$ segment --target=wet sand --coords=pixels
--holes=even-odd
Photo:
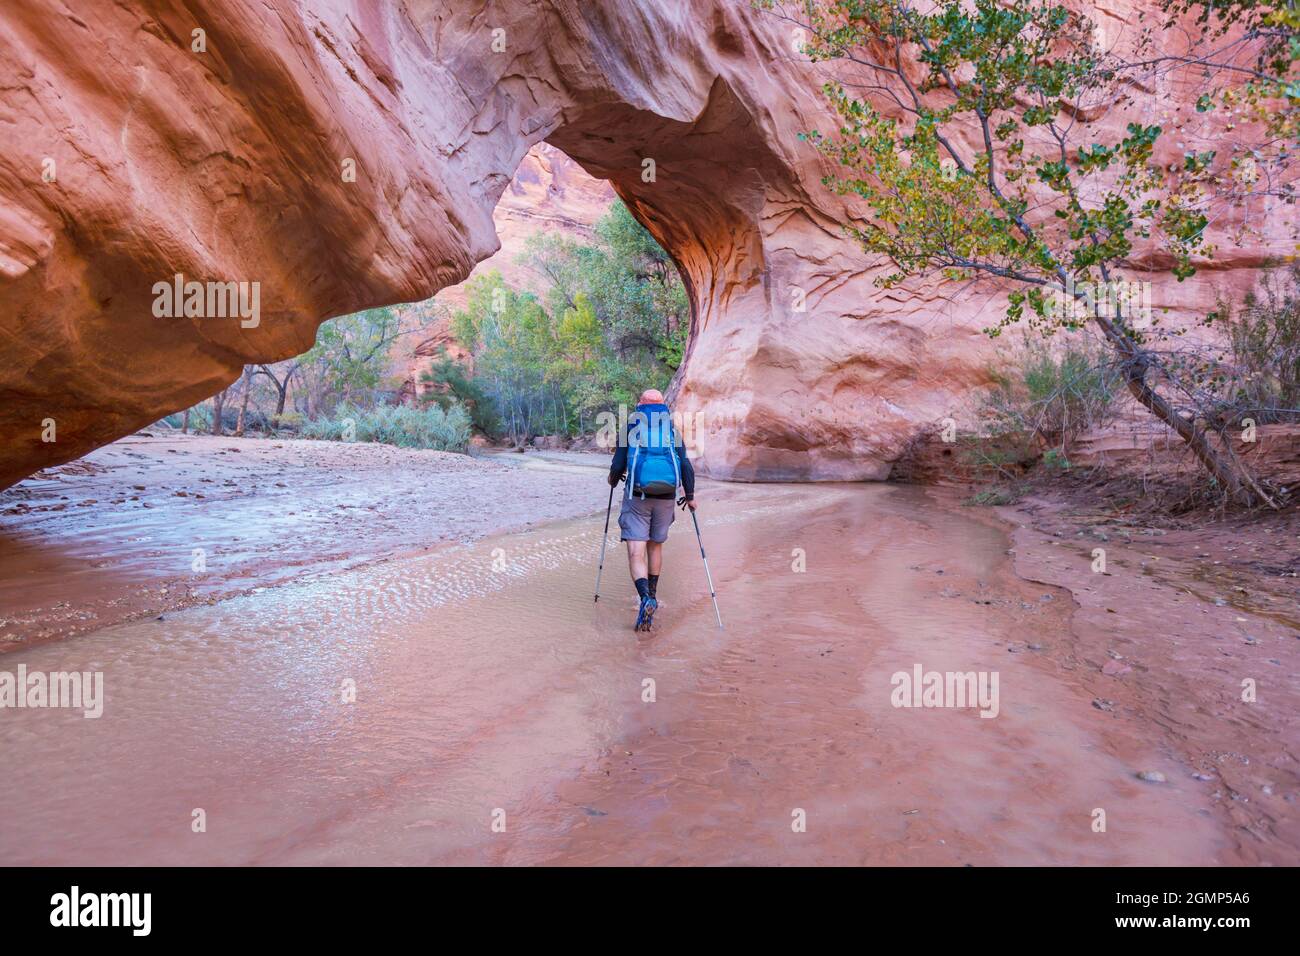
[[[571,454],[505,454],[477,457],[372,444],[202,436],[161,432],[133,435],[68,464],[43,471],[0,494],[0,653],[132,620],[147,618],[311,575],[324,574],[583,513],[601,506],[568,494],[576,479],[585,482],[603,456]]]
[[[731,486],[706,496],[700,513],[726,628],[717,630],[689,522],[679,521],[669,542],[655,632],[633,634],[634,595],[616,544],[610,549],[602,601],[591,603],[600,521],[587,517],[328,574],[6,655],[5,669],[104,671],[108,700],[100,720],[57,709],[0,712],[0,743],[9,769],[1,783],[0,863],[318,864],[379,863],[1085,864],[1096,865],[1298,862],[1293,824],[1294,776],[1278,782],[1275,831],[1243,836],[1216,780],[1198,780],[1181,736],[1148,711],[1096,707],[1090,629],[1070,630],[1076,606],[1068,591],[1016,575],[1005,524],[906,486]],[[892,674],[923,669],[999,674],[999,715],[985,720],[972,708],[903,709],[891,706]],[[1224,731],[1244,749],[1258,736],[1295,740],[1274,714],[1241,720]],[[592,469],[569,495],[587,513],[604,509],[604,492]],[[204,810],[207,832],[192,832],[193,810]],[[1165,783],[1139,781],[1137,771],[1159,771]],[[1095,810],[1105,810],[1106,832],[1094,830]]]
[[[998,510],[1014,525],[1015,568],[1023,578],[1069,587],[1079,607],[1071,619],[1071,640],[1059,658],[1072,680],[1115,718],[1115,731],[1132,736],[1158,736],[1167,751],[1178,756],[1186,774],[1209,793],[1232,847],[1229,856],[1234,862],[1295,866],[1300,861],[1300,597],[1300,515],[1295,512],[1218,521],[1183,522],[1186,527],[1155,527],[1132,521],[1077,495],[1063,495]],[[1097,548],[1105,549],[1105,572],[1094,570]],[[1252,682],[1253,701],[1243,701],[1246,681]]]

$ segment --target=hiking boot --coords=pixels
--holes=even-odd
[[[652,619],[657,608],[657,600],[653,597],[646,597],[641,603],[637,621],[636,630],[646,632],[651,630]]]

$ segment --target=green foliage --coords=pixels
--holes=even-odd
[[[843,121],[835,136],[812,131],[807,137],[847,171],[826,180],[828,187],[865,199],[873,215],[847,228],[868,252],[884,255],[896,268],[880,282],[886,287],[937,270],[952,278],[1013,279],[1032,287],[1017,294],[992,334],[1022,319],[1043,331],[1076,325],[1068,310],[1054,309],[1048,291],[1074,283],[1110,281],[1109,269],[1129,256],[1135,239],[1159,231],[1178,268],[1190,273],[1192,256],[1201,250],[1203,222],[1173,196],[1165,203],[1146,203],[1149,192],[1161,186],[1163,173],[1151,158],[1162,128],[1133,123],[1120,139],[1077,143],[1089,131],[1073,117],[1110,77],[1092,43],[1090,24],[1065,7],[1040,0],[942,0],[924,11],[890,0],[814,0],[804,6],[816,36],[807,51],[813,60],[848,58],[869,65],[895,87],[905,120],[859,98],[856,89],[829,83],[825,93]],[[925,73],[918,83],[893,68],[892,56],[868,53],[880,44],[915,57]],[[964,146],[969,130],[977,133],[973,146]]]
[[[648,373],[663,376],[654,363],[662,364],[670,374],[680,362],[689,319],[689,297],[672,261],[645,228],[634,219],[624,204],[617,201],[596,225],[597,245],[586,245],[564,237],[538,235],[529,241],[524,258],[552,282],[545,304],[554,315],[577,307],[578,294],[585,294],[600,323],[609,347],[621,361],[639,365]]]
[[[272,417],[272,423],[275,427],[284,428],[295,431],[301,428],[306,420],[302,414],[295,412],[287,412]]]
[[[1024,484],[1013,484],[1011,485],[998,485],[979,490],[969,497],[965,503],[972,506],[990,507],[1014,504],[1024,495]]]
[[[470,415],[458,405],[453,405],[445,411],[436,404],[419,409],[401,405],[382,405],[369,410],[342,402],[330,417],[323,416],[306,423],[302,430],[302,437],[338,441],[376,442],[400,447],[462,452],[466,449],[471,433]]]
[[[429,317],[420,311],[382,307],[328,320],[319,327],[315,344],[301,359],[303,375],[316,379],[322,392],[345,402],[359,400],[380,388],[388,369],[390,350],[398,338],[422,328]]]
[[[1195,22],[1204,28],[1209,37],[1223,37],[1235,28],[1246,38],[1257,38],[1263,41],[1255,57],[1255,70],[1260,76],[1250,78],[1250,82],[1275,82],[1285,78],[1300,57],[1300,6],[1293,0],[1163,0],[1162,7],[1169,16],[1166,28],[1180,28],[1179,19],[1193,13]]]
[[[434,402],[445,411],[458,404],[469,412],[474,429],[484,434],[494,434],[500,427],[493,402],[479,383],[470,374],[466,367],[450,358],[443,348],[430,368],[421,374],[421,380],[433,386],[431,391],[424,393],[422,400],[426,402]]]
[[[1018,436],[1024,448],[1047,448],[1043,455],[1052,454],[1052,465],[1068,464],[1066,453],[1071,442],[1087,429],[1103,425],[1112,417],[1119,390],[1118,378],[1106,360],[1104,353],[1079,341],[1067,341],[1055,348],[1027,338],[1010,375],[999,375],[997,384],[984,399],[980,415],[990,433],[996,436]]]
[[[1198,371],[1195,363],[1174,364],[1158,347],[1173,336],[1132,308],[1124,275],[1140,242],[1149,261],[1155,245],[1179,282],[1195,273],[1197,259],[1215,254],[1205,228],[1228,211],[1212,204],[1249,198],[1258,169],[1240,159],[1225,160],[1212,151],[1185,154],[1183,163],[1163,164],[1154,159],[1164,131],[1159,125],[1131,121],[1121,136],[1097,120],[1165,72],[1184,69],[1200,83],[1227,82],[1222,103],[1247,105],[1275,139],[1255,144],[1270,157],[1270,174],[1285,172],[1297,137],[1296,33],[1291,0],[1240,1],[1212,7],[1228,33],[1245,23],[1246,33],[1222,49],[1123,60],[1102,48],[1089,19],[1052,0],[939,0],[916,6],[906,0],[754,0],[762,8],[799,8],[813,37],[804,50],[813,61],[842,60],[847,82],[827,82],[824,92],[841,120],[838,130],[805,135],[841,168],[825,185],[865,203],[867,213],[844,224],[847,233],[894,268],[877,282],[885,287],[937,273],[955,281],[992,281],[1008,293],[1006,310],[989,335],[1021,322],[1043,336],[1089,324],[1100,333],[1135,400],[1177,433],[1224,493],[1240,504],[1280,502],[1222,443],[1211,440],[1203,403],[1177,403],[1204,392],[1204,382],[1177,376]],[[1286,76],[1254,75],[1242,90],[1239,58],[1263,50],[1261,64],[1287,70]],[[1271,175],[1267,193],[1292,203],[1290,176]],[[1246,167],[1230,189],[1222,185],[1224,162]],[[1268,57],[1274,39],[1286,53]],[[1209,6],[1170,0],[1171,6]],[[1104,298],[1086,290],[1109,289]]]
[[[551,235],[537,236],[527,246],[528,264],[548,280],[541,295],[508,287],[498,271],[478,275],[465,285],[466,305],[452,314],[436,301],[368,310],[323,322],[312,349],[292,361],[259,367],[250,380],[247,422],[254,429],[297,428],[314,437],[340,438],[346,419],[355,423],[356,439],[420,447],[464,447],[469,435],[462,436],[456,424],[465,415],[479,433],[524,439],[540,433],[570,434],[594,430],[596,413],[634,401],[644,388],[666,388],[681,360],[690,314],[686,290],[669,256],[621,203],[614,203],[595,227],[595,240],[589,244]],[[391,407],[404,381],[404,367],[394,365],[393,356],[411,352],[398,347],[398,340],[444,318],[455,338],[472,354],[463,366],[441,353],[422,376],[421,409],[394,411]],[[210,428],[210,408],[198,405],[191,422],[196,430]],[[237,416],[243,394],[226,392],[226,418]]]
[[[967,475],[983,487],[967,503],[978,505],[1011,504],[1026,492],[1028,475],[1036,464],[1053,473],[1072,468],[1067,452],[1070,444],[1085,429],[1105,424],[1112,415],[1117,382],[1105,361],[1103,352],[1073,339],[1053,349],[1027,337],[1010,370],[994,375],[996,384],[983,399],[979,411],[982,427],[979,435],[957,436],[955,459]]]
[[[541,296],[510,288],[497,271],[481,274],[467,283],[467,305],[452,316],[451,332],[473,355],[473,375],[458,383],[452,370],[441,368],[433,379],[473,408],[477,426],[489,433],[505,433],[519,440],[543,432],[575,433],[593,428],[595,415],[620,403],[632,403],[645,387],[665,388],[682,358],[690,303],[672,260],[622,204],[616,202],[596,226],[597,243],[585,244],[563,236],[540,235],[530,238],[523,258],[549,283]],[[476,410],[489,405],[492,419]]]
[[[212,409],[207,402],[190,407],[189,430],[193,432],[206,432],[210,431],[212,419]],[[173,428],[180,429],[184,423],[184,410],[167,416],[161,421]]]
[[[1067,470],[1071,467],[1068,459],[1060,449],[1054,448],[1050,448],[1044,452],[1042,459],[1042,463],[1045,468],[1049,470]]]
[[[1239,307],[1221,297],[1216,310],[1209,318],[1225,331],[1229,344],[1226,356],[1215,362],[1210,374],[1219,409],[1218,418],[1229,425],[1238,426],[1243,418],[1253,419],[1257,424],[1300,420],[1300,263],[1292,263],[1284,269],[1272,266],[1263,270],[1256,288],[1247,293]]]
[[[556,431],[562,430],[561,402],[563,397],[561,383],[547,377],[559,348],[556,325],[552,316],[532,293],[522,293],[508,287],[499,272],[493,270],[472,279],[467,285],[467,306],[453,316],[452,330],[457,339],[473,353],[474,378],[509,434],[520,439],[548,424]]]
[[[1269,269],[1262,274],[1257,291],[1247,292],[1241,310],[1226,320],[1235,366],[1245,374],[1240,386],[1241,397],[1262,409],[1269,406],[1294,416],[1300,409],[1300,263],[1292,263],[1283,276]]]
[[[641,348],[673,371],[678,367],[685,342],[690,306],[685,288],[670,257],[621,202],[617,202],[595,228],[606,250],[603,267],[595,271],[589,291],[598,311],[605,317],[622,356],[631,348]]]

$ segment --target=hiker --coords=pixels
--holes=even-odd
[[[674,503],[695,510],[693,469],[683,444],[672,426],[671,415],[661,392],[650,388],[641,394],[635,413],[629,417],[627,442],[620,441],[614,453],[608,479],[612,488],[627,474],[626,488],[618,521],[622,539],[627,545],[630,574],[641,599],[635,627],[639,631],[649,631],[654,614],[658,607],[656,595],[662,564],[663,543],[674,520]],[[679,485],[685,496],[675,502]]]

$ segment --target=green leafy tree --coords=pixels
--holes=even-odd
[[[689,319],[689,298],[673,261],[621,202],[615,202],[596,225],[597,245],[587,245],[566,237],[537,235],[529,241],[523,257],[551,282],[546,298],[548,308],[556,315],[576,306],[576,295],[585,293],[601,323],[610,346],[622,360],[640,364],[645,375],[663,377],[652,365],[657,362],[671,374],[680,365]]]
[[[428,369],[421,373],[421,380],[434,387],[421,395],[421,401],[435,403],[446,412],[456,405],[460,405],[469,413],[473,427],[484,434],[497,434],[500,424],[493,400],[463,364],[452,359],[443,348]]]
[[[552,318],[536,297],[510,288],[495,269],[474,278],[467,285],[467,306],[453,315],[452,330],[457,339],[473,353],[476,379],[495,404],[504,430],[518,442],[550,425],[558,431],[565,412],[561,387],[547,378],[547,365],[556,348]]]
[[[615,203],[596,226],[596,242],[587,244],[565,236],[539,235],[530,238],[522,259],[547,281],[540,296],[510,288],[498,271],[484,272],[466,283],[466,305],[451,316],[451,334],[473,355],[473,383],[496,414],[492,427],[476,413],[476,425],[488,432],[504,432],[519,442],[543,430],[566,433],[586,431],[598,412],[633,400],[646,387],[665,388],[681,360],[689,318],[689,300],[673,261],[621,203]],[[441,364],[430,371],[440,393],[453,392],[472,410],[477,406],[453,370]]]
[[[674,371],[680,363],[689,317],[689,299],[675,265],[667,253],[622,202],[615,202],[608,213],[596,224],[596,231],[608,252],[603,273],[597,277],[606,300],[603,304],[610,316],[610,324],[623,354],[630,348],[640,348]]]
[[[530,369],[540,368],[542,384],[530,388],[544,410],[539,414],[523,414],[523,421],[541,422],[566,431],[584,431],[597,412],[634,397],[645,387],[665,388],[681,359],[690,307],[684,288],[671,260],[620,202],[597,225],[595,243],[583,243],[568,237],[542,234],[531,237],[520,260],[546,279],[546,287],[535,301],[551,320],[534,322],[538,333],[530,341]],[[456,317],[452,332],[475,353],[477,369],[485,346],[483,318],[496,306],[509,322],[519,294],[506,288],[499,277],[484,276],[470,285],[468,309]],[[502,419],[511,417],[503,406]]]
[[[420,310],[382,307],[332,319],[320,325],[314,346],[299,359],[301,373],[314,379],[318,394],[317,405],[372,400],[389,373],[390,353],[397,340],[423,328],[428,322],[428,315]],[[319,413],[328,410],[318,407],[312,411]]]
[[[1123,272],[1138,240],[1160,242],[1179,280],[1194,272],[1194,257],[1210,253],[1203,236],[1208,219],[1197,188],[1213,158],[1192,153],[1172,175],[1152,158],[1162,127],[1138,121],[1116,138],[1086,120],[1115,100],[1125,75],[1098,50],[1090,21],[1049,0],[943,0],[922,5],[905,0],[808,0],[794,5],[758,0],[758,4],[803,25],[810,37],[805,52],[815,61],[838,61],[847,76],[824,89],[842,124],[830,134],[810,130],[808,138],[843,167],[842,174],[826,178],[827,186],[862,199],[868,214],[845,227],[864,249],[893,265],[879,283],[887,287],[930,274],[1010,288],[1006,313],[990,334],[1022,321],[1041,334],[1090,325],[1100,333],[1133,397],[1178,434],[1229,496],[1240,501],[1273,500],[1196,414],[1179,408],[1158,385],[1170,375],[1133,305],[1133,280]]]

